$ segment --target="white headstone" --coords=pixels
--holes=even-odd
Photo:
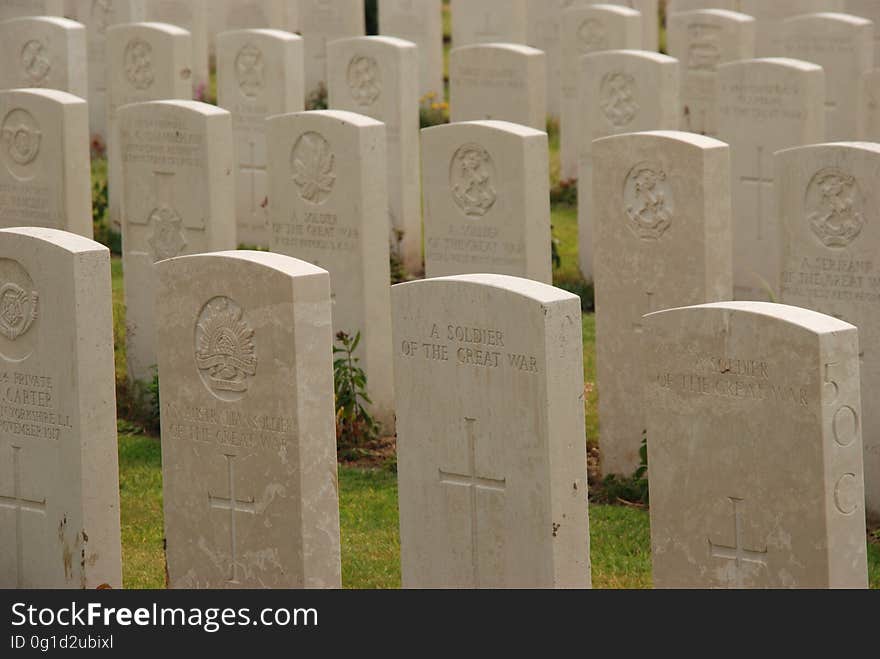
[[[192,80],[193,98],[200,101],[207,100],[210,84],[210,76],[208,56],[208,23],[209,5],[213,12],[215,0],[145,0],[143,20],[171,24],[182,28],[190,32],[192,49]]]
[[[824,141],[825,131],[825,76],[821,66],[797,60],[769,58],[734,62],[720,65],[718,71],[718,138],[731,145],[732,201],[734,223],[734,295],[739,300],[763,300],[778,299],[780,266],[779,223],[774,185],[773,154],[781,149]]]
[[[871,20],[874,24],[874,62],[873,66],[880,68],[880,3],[875,0],[845,0],[844,6],[841,10],[848,14],[862,17]]]
[[[85,99],[88,93],[87,54],[87,35],[85,27],[81,24],[62,17],[17,17],[0,23],[0,57],[5,64],[0,69],[0,89],[23,88],[44,88],[65,91]]]
[[[579,131],[580,147],[578,171],[578,217],[579,263],[582,275],[589,280],[593,277],[591,204],[593,180],[593,168],[592,145],[594,140],[612,135],[649,130],[677,130],[679,126],[680,89],[678,60],[662,54],[645,51],[606,51],[591,54],[582,58],[579,85]]]
[[[0,20],[18,17],[47,16],[64,16],[64,0],[2,0],[0,3]]]
[[[880,232],[876,209],[880,208],[880,192],[875,183],[880,168],[880,145],[863,142],[815,145],[785,150],[775,155],[783,253],[781,302],[828,314],[859,327],[862,392],[867,396],[880,386],[880,353],[877,349],[880,309],[880,279],[875,268]],[[864,439],[864,460],[868,516],[880,520],[880,410],[868,404],[860,421]]]
[[[720,9],[734,11],[739,10],[739,0],[667,0],[666,10],[667,20],[671,14],[689,11],[712,9]]]
[[[385,125],[371,118],[349,112],[332,110],[274,116],[269,122],[269,193],[272,228],[271,250],[319,265],[330,273],[333,296],[333,335],[342,331],[353,337],[360,331],[361,339],[357,355],[366,374],[372,413],[388,432],[394,428],[394,399],[391,366],[390,319],[389,215],[388,211]]]
[[[294,4],[287,0],[207,0],[210,4],[208,19],[208,41],[209,55],[214,56],[216,48],[216,37],[222,32],[246,29],[286,29],[289,23],[289,13],[286,9],[285,4]]]
[[[64,588],[93,590],[105,585],[119,589],[122,583],[110,258],[107,248],[83,237],[52,229],[30,227],[0,230],[0,379],[3,383],[3,403],[0,407],[0,588]]]
[[[126,350],[129,380],[150,380],[156,365],[156,317],[152,311],[156,283],[155,262],[173,257],[235,248],[234,173],[231,115],[225,110],[194,101],[158,101],[127,106],[119,110],[119,127],[122,179],[124,186],[122,216],[123,260],[127,331]]]
[[[661,312],[647,317],[645,341],[648,469],[650,483],[653,583],[658,588],[866,588],[867,576],[861,435],[857,420],[860,411],[858,337],[856,328],[833,318],[798,308],[758,302],[730,302]]]
[[[845,0],[738,0],[738,6],[736,10],[754,17],[757,22],[756,56],[761,58],[770,57],[779,57],[785,54],[784,44],[782,38],[782,23],[785,19],[804,14],[820,12],[827,12],[844,11]]]
[[[454,48],[471,44],[500,42],[525,44],[527,40],[527,19],[526,0],[451,0],[450,4],[451,18],[452,44]]]
[[[405,588],[585,588],[591,585],[589,551],[580,302],[576,296],[534,281],[496,275],[477,274],[407,283],[393,287],[395,378],[398,403],[398,456],[402,577]]]
[[[237,243],[250,246],[269,247],[271,234],[268,201],[266,118],[273,115],[302,111],[304,107],[303,39],[295,34],[276,30],[242,30],[223,33],[217,37],[217,76],[218,104],[232,113],[237,165],[236,190]]]
[[[642,40],[641,47],[647,50],[659,52],[660,19],[659,14],[659,0],[607,0],[603,2],[578,0],[562,0],[570,6],[576,6],[586,4],[601,4],[623,6],[639,11],[642,17]]]
[[[432,93],[438,101],[444,98],[444,69],[442,0],[379,0],[378,5],[380,34],[404,39],[415,43],[418,47],[420,67],[420,95],[424,97]]]
[[[681,68],[681,97],[682,111],[681,128],[688,131],[712,136],[717,135],[717,99],[716,94],[718,65],[726,62],[755,58],[756,23],[752,17],[732,11],[708,9],[671,14],[667,20],[667,48],[670,55],[680,60]]]
[[[422,175],[423,179],[426,276],[437,277],[470,273],[493,273],[527,278],[547,284],[552,282],[548,146],[546,133],[516,124],[496,121],[478,121],[431,127],[422,130]]]
[[[869,20],[843,14],[824,13],[804,15],[785,20],[782,24],[782,37],[785,56],[811,62],[824,68],[826,79],[826,139],[832,141],[853,140],[859,137],[860,111],[862,107],[863,78],[873,67],[873,24]]]
[[[580,107],[578,92],[581,57],[592,52],[620,49],[641,49],[641,14],[631,9],[607,5],[568,9],[563,12],[561,40],[562,46],[562,102],[560,122],[560,142],[561,176],[564,180],[578,177],[578,149],[581,118],[584,108]],[[656,129],[661,126],[649,126]]]
[[[85,101],[70,94],[55,90],[26,89],[0,91],[0,187],[0,227],[34,226],[65,230],[89,238],[93,237],[91,185],[89,162],[88,109]]]
[[[108,214],[112,225],[121,226],[122,186],[119,142],[115,127],[117,110],[123,105],[165,99],[190,99],[192,94],[191,43],[189,33],[184,29],[161,23],[136,23],[111,26],[107,31],[107,45],[106,50],[107,72],[106,114],[109,129],[108,168],[109,203]]]
[[[341,588],[340,544],[331,346],[329,274],[317,267],[282,255],[241,251],[196,255],[163,262],[157,266],[159,285],[155,308],[158,328],[166,552],[170,588]]]
[[[546,130],[546,56],[542,51],[523,45],[498,43],[494,44],[477,44],[453,49],[450,54],[449,66],[450,76],[450,118],[452,122],[488,119],[502,120],[526,125],[539,130]]]
[[[305,74],[307,98],[314,95],[322,88],[326,91],[328,87],[328,60],[327,45],[334,40],[363,36],[366,30],[363,0],[299,0],[298,11],[298,31],[303,35],[305,46]],[[418,81],[418,62],[416,76]]]
[[[865,74],[862,78],[862,91],[861,98],[862,106],[860,114],[860,122],[859,133],[866,141],[880,142],[880,67]]]
[[[422,235],[419,184],[419,80],[417,47],[410,42],[395,38],[374,36],[337,40],[327,45],[330,108],[360,113],[386,123],[389,211],[393,235],[391,239],[393,249],[410,273],[422,272]]]
[[[597,383],[599,390],[600,450],[603,473],[630,477],[640,465],[639,453],[646,426],[642,391],[645,374],[641,353],[644,325],[643,316],[656,310],[727,300],[732,298],[732,232],[730,202],[730,156],[728,146],[718,140],[689,133],[672,131],[625,134],[598,140],[594,145],[594,157],[603,165],[594,169],[592,206],[596,332]]]

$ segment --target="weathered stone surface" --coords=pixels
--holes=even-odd
[[[641,356],[645,314],[657,310],[732,299],[732,234],[730,200],[730,156],[728,146],[718,140],[689,133],[670,131],[625,134],[598,140],[593,146],[595,159],[602,164],[594,169],[592,211],[594,225],[592,249],[595,258],[594,283],[596,307],[596,356],[599,399],[601,461],[603,473],[631,476],[640,464],[639,453],[646,425],[642,392],[645,373]]]
[[[0,162],[0,227],[38,226],[64,230],[89,238],[93,236],[91,185],[89,160],[88,107],[84,100],[64,92],[53,90],[28,89],[0,91],[0,137]]]
[[[195,255],[161,262],[157,267],[159,279],[155,310],[158,329],[166,551],[170,588],[341,588],[340,545],[331,348],[332,344],[329,275],[322,269],[282,255],[242,251]]]
[[[509,122],[481,121],[438,126],[422,130],[423,153],[422,168],[424,198],[426,273],[429,278],[468,273],[494,273],[527,278],[548,284],[552,282],[547,133]]]
[[[305,81],[307,98],[316,94],[322,88],[326,93],[328,86],[328,60],[327,45],[334,40],[363,36],[366,30],[363,0],[300,0],[298,7],[297,29],[303,36],[305,48]],[[416,74],[418,80],[418,70]]]
[[[738,0],[738,6],[736,10],[754,17],[757,22],[756,56],[762,58],[784,56],[785,52],[782,37],[782,23],[785,19],[808,13],[844,11],[844,0]]]
[[[538,130],[546,130],[546,55],[541,51],[526,45],[500,44],[477,44],[454,49],[450,54],[450,117],[452,122],[490,119],[506,121],[529,126]]]
[[[874,0],[845,0],[843,8],[839,11],[843,11],[849,14],[865,18],[871,20],[874,24],[874,67],[880,68],[880,4]]]
[[[216,0],[166,0],[144,0],[143,20],[175,25],[190,32],[192,51],[192,81],[193,98],[200,101],[206,100],[209,92],[210,78],[208,47],[208,17],[209,5],[213,13]]]
[[[0,411],[0,588],[69,588],[93,590],[101,586],[122,587],[110,258],[107,248],[83,237],[52,229],[30,227],[0,230],[0,380],[3,384]]]
[[[575,295],[535,282],[504,276],[482,274],[427,280],[393,287],[395,383],[398,394],[398,462],[403,586],[409,588],[442,588],[589,587],[590,581],[580,302]]]
[[[394,36],[413,42],[418,46],[420,69],[420,95],[424,97],[432,93],[437,102],[442,101],[444,94],[444,71],[442,5],[442,0],[378,0],[380,35]]]
[[[35,16],[64,16],[64,0],[5,0],[0,6],[0,20],[4,20],[9,18]]]
[[[476,43],[486,43],[499,42],[525,44],[527,39],[527,17],[526,0],[451,0],[452,47],[455,48]]]
[[[390,334],[391,330],[389,248],[387,237],[389,230],[386,172],[386,130],[381,122],[355,113],[333,110],[275,116],[268,121],[270,178],[269,185],[270,213],[272,225],[271,250],[316,264],[329,272],[333,291],[333,334],[343,331],[352,336],[360,331],[361,339],[356,355],[366,374],[372,412],[389,434],[394,432],[394,400]]]
[[[646,388],[653,570],[654,586],[667,588],[866,588],[867,577],[861,435],[858,420],[860,413],[858,334],[854,326],[804,309],[758,302],[730,302],[661,312],[646,317],[645,360],[648,374]]]

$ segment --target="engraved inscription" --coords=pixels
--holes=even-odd
[[[239,400],[248,390],[251,378],[256,374],[257,361],[253,330],[239,305],[228,297],[219,296],[210,300],[203,308],[197,320],[195,336],[195,352],[196,364],[203,383],[217,398],[228,401]]]
[[[246,44],[238,52],[235,59],[235,70],[239,87],[242,93],[248,97],[254,97],[264,88],[264,58],[261,50],[253,44]]]
[[[807,297],[812,300],[828,300],[851,301],[879,303],[880,299],[880,275],[874,270],[873,261],[860,259],[824,257],[805,257],[791,262],[783,274],[783,293],[787,296]]]
[[[742,588],[745,582],[744,577],[746,572],[754,570],[753,566],[767,566],[767,548],[760,550],[749,550],[744,547],[742,527],[742,514],[740,506],[744,499],[728,497],[733,507],[734,519],[734,546],[729,546],[714,544],[711,539],[708,541],[711,557],[732,561],[724,571],[734,573],[728,576],[728,581],[738,588]]]
[[[600,87],[600,106],[606,119],[615,127],[624,127],[631,123],[641,109],[635,99],[635,80],[631,75],[620,72],[610,72],[603,77]]]
[[[172,441],[190,441],[208,445],[258,450],[284,451],[294,441],[296,428],[293,418],[253,414],[225,406],[221,408],[202,406],[196,407],[182,406],[174,402],[164,402],[162,408],[163,422],[167,421],[167,431]]]
[[[835,440],[840,447],[847,447],[853,444],[858,437],[859,429],[859,418],[857,412],[851,407],[846,405],[841,407],[836,411],[832,421],[832,428]]]
[[[607,31],[601,21],[596,19],[585,19],[579,26],[577,30],[577,40],[579,48],[582,53],[604,50],[608,50],[608,42]]]
[[[865,226],[864,205],[860,187],[854,177],[836,168],[825,168],[814,175],[807,188],[805,206],[812,231],[822,244],[828,247],[843,248],[852,243],[860,234]]]
[[[172,208],[165,206],[160,206],[151,212],[148,221],[152,228],[152,234],[148,241],[154,262],[176,257],[182,253],[187,244],[183,228],[183,221],[179,214]]]
[[[628,225],[635,235],[644,240],[658,240],[671,226],[674,209],[674,204],[666,173],[658,163],[644,162],[638,164],[630,171],[624,186],[624,202],[626,215],[629,220]]]
[[[835,506],[842,515],[851,515],[858,509],[860,500],[863,500],[861,490],[858,486],[858,480],[854,473],[846,473],[839,478],[834,488],[834,498]]]
[[[292,179],[298,187],[300,196],[304,200],[319,205],[326,201],[333,189],[336,181],[335,164],[335,157],[326,139],[321,135],[315,132],[306,132],[298,139],[291,152],[291,167],[293,172]]]
[[[12,282],[7,282],[0,287],[0,334],[13,342],[20,336],[26,334],[37,317],[38,313],[38,293],[34,291],[29,291],[22,288],[17,284]]]
[[[33,173],[24,168],[34,162],[40,151],[42,135],[39,124],[30,112],[19,108],[9,112],[3,122],[2,129],[3,152],[4,160],[10,172],[19,179],[25,179],[32,178]]]
[[[41,523],[45,528],[46,514],[46,499],[29,499],[22,494],[22,478],[20,460],[20,453],[23,447],[12,445],[13,483],[12,493],[0,493],[0,508],[5,508],[13,510],[15,515],[15,525],[16,541],[15,539],[17,587],[24,588],[24,559],[25,553],[24,540],[23,513],[38,514],[41,518]]]
[[[35,39],[27,41],[22,49],[20,60],[22,69],[32,87],[41,87],[45,85],[51,70],[51,63],[46,45],[40,41]]]
[[[91,11],[91,22],[97,34],[104,35],[111,22],[111,0],[93,0]]]
[[[125,75],[130,84],[139,90],[148,89],[153,84],[155,77],[152,61],[152,46],[144,40],[139,38],[133,38],[126,46],[123,58]]]
[[[721,30],[720,26],[701,23],[694,23],[687,26],[689,45],[687,55],[687,66],[689,70],[694,71],[714,72],[719,64],[721,56],[720,40]]]
[[[381,92],[381,79],[380,70],[375,58],[359,55],[354,55],[349,64],[347,74],[347,81],[353,99],[359,106],[370,106],[377,100]]]
[[[462,146],[456,151],[451,160],[449,177],[450,187],[455,203],[467,217],[476,218],[484,216],[494,205],[497,199],[497,193],[494,186],[495,172],[494,160],[486,149],[476,144],[470,143]]]
[[[230,574],[227,580],[230,583],[238,583],[238,575],[239,563],[237,555],[236,513],[256,514],[255,498],[241,499],[236,498],[234,462],[236,455],[225,455],[227,466],[227,482],[228,496],[218,496],[208,493],[209,508],[216,510],[228,511],[229,518],[230,550]]]
[[[72,427],[69,415],[59,410],[59,403],[53,378],[23,371],[0,369],[0,434],[56,441],[61,438],[61,432]]]

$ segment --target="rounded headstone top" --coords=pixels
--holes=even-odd
[[[679,60],[673,57],[652,51],[633,49],[618,49],[614,50],[604,50],[588,53],[581,56],[582,62],[595,60],[601,58],[622,57],[627,57],[653,61],[664,64],[678,64]]]
[[[44,98],[63,105],[73,105],[86,103],[86,100],[73,94],[59,90],[43,88],[19,88],[15,89],[0,90],[0,95],[24,95]]]
[[[80,29],[86,29],[82,23],[67,18],[56,16],[18,16],[0,21],[0,24],[9,25],[18,25],[28,23],[42,23],[53,24],[61,28],[77,30]]]
[[[807,153],[816,150],[831,148],[852,149],[866,151],[872,151],[880,154],[880,143],[861,141],[851,141],[849,142],[832,142],[812,144],[783,149],[776,152],[776,156],[780,156],[797,153]]]
[[[719,64],[718,69],[720,71],[724,69],[760,64],[760,65],[781,67],[806,71],[825,71],[821,66],[807,61],[793,58],[777,57],[769,57],[767,58],[759,58],[739,60],[725,63]]]
[[[198,101],[172,99],[149,101],[138,103],[127,104],[119,108],[119,113],[132,108],[149,108],[166,107],[177,108],[197,113],[207,117],[214,116],[223,116],[230,115],[229,111],[216,106]]]
[[[629,17],[636,16],[641,17],[641,12],[632,8],[618,5],[606,4],[598,4],[577,7],[571,7],[563,11],[563,15],[573,15],[577,12],[578,15],[601,13],[611,13]]]
[[[107,31],[108,35],[115,32],[120,32],[138,30],[150,30],[165,33],[172,36],[190,36],[191,34],[188,30],[172,24],[157,22],[135,22],[108,26]]]
[[[73,233],[56,229],[41,227],[14,227],[0,230],[0,234],[13,234],[27,239],[52,244],[70,253],[109,252],[107,247],[95,241]]]
[[[271,38],[288,41],[301,41],[302,37],[300,35],[282,30],[267,28],[249,28],[243,29],[229,30],[222,32],[217,35],[218,42],[230,38],[262,37],[267,38]]]
[[[283,273],[292,277],[313,276],[330,276],[327,271],[308,262],[288,256],[271,252],[244,250],[229,250],[224,251],[175,257],[157,262],[156,267],[161,268],[169,267],[173,264],[189,262],[196,260],[208,260],[225,259],[239,262],[243,261],[253,263]]]
[[[390,47],[404,49],[417,49],[417,45],[411,41],[397,37],[378,35],[366,36],[349,37],[333,40],[328,42],[328,46],[333,45],[351,44],[354,45],[364,45],[370,47]]]
[[[424,288],[430,286],[442,286],[452,284],[483,287],[497,288],[537,302],[543,304],[575,300],[579,300],[578,296],[564,290],[532,280],[513,276],[496,274],[465,274],[459,275],[433,278],[398,284],[391,288],[402,291],[411,288]]]
[[[848,23],[854,26],[866,26],[874,22],[860,16],[846,13],[834,12],[816,12],[812,13],[802,14],[790,17],[784,20],[785,24],[796,23],[803,23],[817,21],[835,21],[841,23]]]
[[[384,126],[384,123],[366,115],[344,110],[339,110],[330,109],[326,110],[316,110],[288,113],[277,115],[267,117],[267,121],[289,118],[289,119],[309,117],[317,117],[336,120],[342,123],[358,127]]]
[[[464,45],[454,48],[452,52],[489,49],[507,51],[524,55],[532,56],[545,55],[544,51],[533,47],[521,44],[502,42],[492,42],[488,43],[477,43]]]
[[[749,23],[753,23],[757,20],[753,16],[744,13],[726,9],[710,8],[705,9],[694,9],[681,12],[675,12],[674,15],[686,18],[711,17],[728,20],[732,22]]]
[[[652,137],[690,144],[701,149],[730,148],[727,143],[712,137],[690,132],[671,130],[656,130],[654,131],[644,131],[614,135],[597,139],[595,142],[601,142],[632,139],[640,136],[645,137]]]
[[[422,133],[430,131],[435,132],[455,130],[457,127],[468,126],[473,126],[501,133],[522,137],[546,136],[545,132],[524,125],[506,121],[498,120],[476,120],[472,121],[468,121],[443,124],[422,129]]]
[[[817,334],[822,334],[853,330],[858,328],[834,317],[799,307],[775,303],[752,301],[729,301],[669,309],[649,314],[646,318],[658,317],[666,314],[707,310],[729,311],[752,314],[771,318],[797,326]]]

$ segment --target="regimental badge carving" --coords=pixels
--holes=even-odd
[[[51,64],[46,45],[37,39],[27,41],[22,49],[20,60],[22,68],[32,87],[41,87],[45,85],[51,69]]]
[[[152,225],[152,234],[148,242],[152,250],[154,262],[176,257],[181,254],[187,243],[184,232],[182,219],[177,212],[170,208],[162,206],[153,210],[148,220],[148,224]]]
[[[635,235],[644,240],[658,240],[671,226],[674,210],[674,202],[666,172],[656,163],[644,162],[637,165],[630,171],[624,186],[624,204],[629,226]]]
[[[6,282],[0,289],[0,333],[12,342],[27,333],[38,315],[38,292],[26,290],[14,282]]]
[[[451,160],[449,178],[451,191],[456,204],[468,217],[476,218],[484,216],[494,205],[497,199],[497,192],[494,186],[495,170],[493,159],[487,150],[480,145],[469,143],[458,148]]]
[[[105,34],[110,24],[110,15],[111,13],[110,0],[94,0],[92,4],[91,15],[91,19],[95,29],[98,34]]]
[[[126,78],[136,89],[143,90],[147,89],[153,84],[155,77],[152,61],[152,46],[144,40],[139,38],[134,38],[127,44],[124,54],[124,67]]]
[[[321,135],[315,132],[306,132],[298,139],[291,153],[291,166],[293,173],[292,179],[298,187],[301,198],[316,205],[322,204],[326,201],[333,189],[336,181],[335,164],[335,157],[326,139]]]
[[[641,109],[635,100],[635,80],[631,75],[619,72],[605,74],[600,87],[600,106],[605,117],[614,127],[624,127],[631,123]]]
[[[195,336],[195,350],[196,364],[203,382],[212,393],[223,400],[239,400],[249,388],[250,380],[256,375],[257,361],[253,330],[240,306],[229,297],[219,296],[210,300],[203,308],[197,321]]]
[[[246,44],[239,51],[235,60],[235,69],[239,86],[243,94],[248,97],[254,97],[264,88],[264,58],[261,50],[252,44]]]
[[[348,85],[353,98],[359,106],[370,106],[376,101],[381,92],[381,83],[379,66],[374,58],[366,56],[356,55],[351,59],[348,67],[347,76]]]
[[[863,197],[858,183],[854,177],[836,168],[824,168],[814,175],[807,189],[805,205],[811,230],[825,247],[845,248],[860,235],[866,223]]]
[[[580,24],[577,31],[577,38],[579,46],[581,52],[590,52],[608,49],[608,45],[607,32],[602,22],[596,19],[587,19]]]
[[[28,178],[27,174],[20,169],[31,164],[37,157],[40,151],[42,135],[39,125],[31,113],[26,110],[19,108],[8,113],[0,129],[0,133],[2,133],[3,157],[10,171],[19,178]]]
[[[700,23],[695,23],[687,26],[689,41],[689,46],[687,54],[687,66],[689,70],[712,72],[716,71],[721,58],[720,40],[721,28],[718,26]]]

